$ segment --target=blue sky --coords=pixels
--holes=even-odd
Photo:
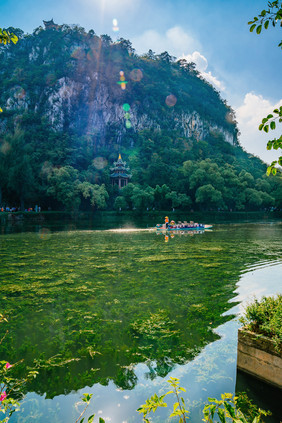
[[[99,35],[107,33],[114,39],[121,37],[130,39],[139,54],[151,49],[157,53],[167,50],[171,54],[177,57],[185,57],[196,62],[199,71],[220,91],[223,98],[235,109],[241,133],[240,142],[246,150],[261,157],[268,162],[277,157],[277,152],[266,151],[265,145],[269,136],[258,131],[257,128],[262,118],[278,105],[282,105],[281,77],[282,73],[282,50],[276,46],[282,38],[282,28],[270,28],[259,35],[250,32],[247,23],[263,9],[267,7],[267,0],[114,0],[46,0],[42,2],[38,0],[0,0],[0,27],[19,27],[29,34],[42,23],[43,19],[48,20],[53,18],[56,23],[79,24],[87,30],[92,29]],[[119,31],[113,32],[113,19],[117,19]]]

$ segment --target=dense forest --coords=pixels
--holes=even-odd
[[[238,143],[238,130],[234,112],[211,85],[201,77],[194,64],[174,58],[167,52],[156,55],[152,50],[138,57],[129,41],[121,38],[114,43],[108,35],[97,36],[93,30],[86,32],[82,27],[65,25],[36,28],[33,34],[25,34],[18,28],[8,28],[20,38],[16,45],[0,46],[0,105],[2,111],[0,115],[0,206],[27,208],[39,204],[43,210],[137,209],[141,209],[256,210],[282,207],[282,181],[280,176],[265,177],[266,165],[259,159],[245,152]],[[111,184],[110,169],[120,153],[130,168],[132,176],[128,185],[120,190]]]

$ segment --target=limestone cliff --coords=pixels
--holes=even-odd
[[[1,67],[1,107],[5,110],[0,129],[5,131],[5,122],[20,116],[25,112],[32,113],[40,113],[52,126],[54,131],[69,131],[82,135],[96,136],[105,141],[110,129],[114,128],[117,137],[121,137],[129,130],[133,133],[144,129],[167,130],[177,131],[183,137],[205,140],[212,134],[221,135],[225,141],[231,144],[237,144],[237,130],[233,112],[209,83],[203,80],[192,65],[176,62],[168,55],[151,56],[145,55],[140,57],[135,54],[129,41],[124,40],[114,43],[106,36],[98,37],[91,31],[87,34],[82,28],[63,25],[57,28],[47,29],[37,28],[32,35],[22,35],[17,45],[0,49]],[[122,86],[120,74],[121,70],[125,76],[125,90]],[[123,108],[124,103],[129,104],[130,109],[126,114]],[[174,98],[173,102],[165,101],[170,97]]]

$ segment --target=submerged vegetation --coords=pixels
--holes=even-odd
[[[1,360],[11,363],[19,363],[13,369],[14,376],[19,379],[24,377],[31,366],[40,373],[23,388],[23,393],[32,392],[49,399],[72,393],[88,386],[115,387],[133,396],[141,376],[149,388],[145,395],[149,396],[157,381],[182,365],[190,362],[211,343],[220,339],[215,329],[234,317],[226,313],[235,304],[230,302],[241,272],[258,261],[277,260],[281,257],[279,225],[257,224],[228,226],[222,225],[218,231],[192,236],[175,236],[166,244],[163,236],[147,232],[74,231],[71,227],[65,232],[42,232],[39,228],[37,233],[6,234],[0,237],[1,271],[1,310],[10,321],[0,324],[0,340],[6,334],[5,341],[0,346]],[[220,349],[220,358],[205,355],[202,362],[195,360],[190,380],[195,380],[192,391],[187,390],[187,397],[192,399],[194,386],[209,388],[213,392],[211,396],[217,396],[222,392],[229,392],[233,377],[226,373],[226,367],[236,359],[233,355],[234,345],[230,340]],[[197,399],[202,405],[207,401],[205,391],[197,391]],[[90,406],[90,414],[96,411]]]

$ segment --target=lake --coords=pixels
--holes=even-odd
[[[117,225],[117,218],[104,222],[81,224],[54,222],[20,223],[14,226],[4,223],[0,237],[1,275],[1,310],[8,318],[8,323],[0,325],[0,340],[8,328],[9,332],[0,347],[0,358],[13,363],[24,360],[18,367],[18,375],[24,374],[27,367],[37,365],[40,374],[27,387],[20,411],[11,418],[10,422],[47,422],[70,423],[76,420],[83,407],[78,403],[83,393],[94,393],[86,415],[95,414],[112,423],[132,423],[142,421],[136,410],[151,394],[168,391],[167,379],[171,376],[180,378],[180,385],[186,388],[184,398],[189,406],[191,423],[201,421],[201,410],[208,397],[218,397],[224,392],[246,391],[263,408],[271,409],[274,415],[266,421],[275,423],[279,417],[279,392],[236,371],[238,316],[251,298],[281,292],[282,256],[282,224],[277,220],[251,221],[215,224],[212,231],[195,234],[180,234],[167,238],[146,228],[145,220],[123,217]],[[163,409],[153,417],[153,422],[164,422],[168,420],[169,410]]]

